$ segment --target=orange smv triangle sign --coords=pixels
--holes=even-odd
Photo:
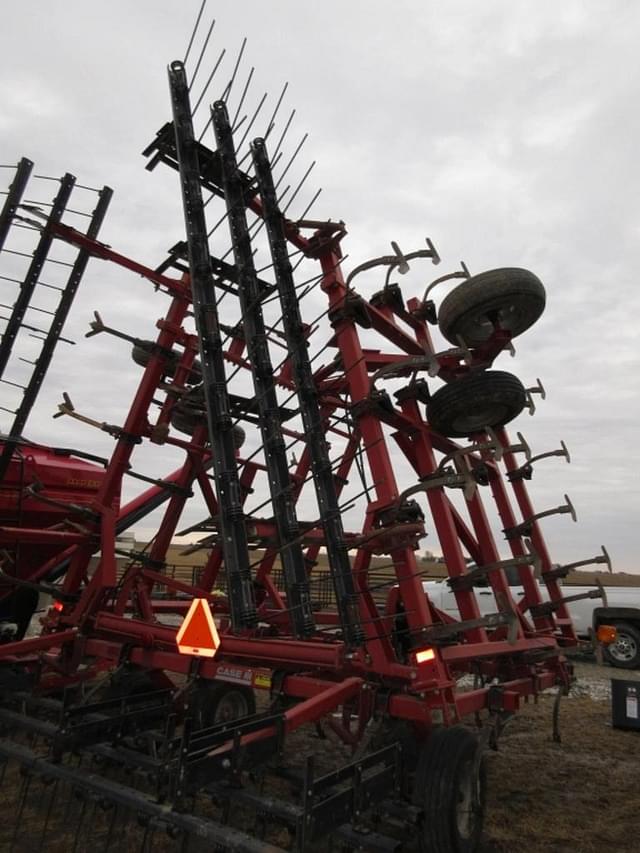
[[[220,640],[207,599],[203,598],[194,599],[177,635],[176,640],[180,653],[213,658],[219,646]]]

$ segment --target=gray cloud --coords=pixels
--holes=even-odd
[[[233,54],[248,35],[246,68],[256,65],[256,81],[247,103],[255,104],[265,88],[274,96],[289,78],[289,100],[298,108],[291,139],[310,131],[301,161],[319,160],[311,182],[325,189],[314,213],[348,222],[348,267],[386,251],[391,238],[410,251],[430,234],[450,269],[463,258],[473,271],[508,265],[531,267],[548,287],[548,309],[538,325],[516,342],[517,359],[503,355],[496,366],[516,372],[527,385],[540,375],[549,392],[534,419],[523,415],[514,427],[524,430],[536,452],[554,447],[562,437],[573,451],[572,467],[551,460],[541,463],[530,488],[539,509],[558,504],[567,490],[579,509],[580,525],[554,518],[544,527],[556,560],[567,561],[587,556],[606,541],[619,569],[637,570],[634,526],[640,507],[635,445],[639,417],[637,322],[640,306],[636,276],[640,230],[636,159],[638,135],[638,7],[630,3],[398,3],[368,2],[303,4],[287,0],[268,4],[216,2],[217,24],[211,49],[199,75],[199,86],[223,45]],[[57,175],[68,169],[85,185],[111,184],[117,192],[102,237],[115,248],[153,266],[183,232],[176,177],[166,168],[147,174],[139,153],[169,114],[165,66],[182,55],[199,2],[177,4],[166,1],[72,3],[10,4],[2,12],[0,101],[1,162],[15,162],[23,153],[35,160],[38,173]],[[78,409],[102,420],[121,422],[140,375],[123,344],[102,338],[82,339],[94,308],[112,325],[144,338],[151,337],[167,302],[134,276],[93,259],[68,327],[78,346],[60,348],[27,434],[108,454],[113,440],[64,419],[49,419],[64,389],[70,392]],[[421,292],[432,270],[416,268],[401,284],[406,297]],[[146,470],[174,467],[178,459],[152,450],[142,457]],[[305,316],[316,316],[325,306],[317,291],[305,302]],[[381,286],[376,276],[361,277],[365,296]],[[52,196],[51,187],[42,183],[43,199]],[[425,545],[437,549],[433,533]]]

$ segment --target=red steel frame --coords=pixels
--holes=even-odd
[[[507,640],[505,628],[462,627],[463,641],[442,645],[431,639],[430,629],[454,620],[437,609],[424,592],[414,550],[424,530],[415,523],[385,524],[381,519],[401,498],[387,441],[388,429],[420,481],[437,471],[438,457],[456,450],[457,444],[431,431],[416,399],[406,398],[392,408],[374,404],[372,374],[386,365],[395,364],[401,373],[404,358],[429,355],[439,358],[442,378],[453,379],[468,369],[454,354],[436,355],[420,300],[412,299],[404,310],[358,301],[373,330],[391,346],[388,353],[363,348],[355,318],[342,308],[357,297],[342,277],[340,243],[343,230],[331,224],[316,227],[308,239],[291,223],[286,235],[293,246],[319,262],[334,329],[332,342],[341,358],[315,372],[323,414],[328,421],[335,411],[349,408],[358,415],[336,474],[337,483],[345,481],[358,453],[363,453],[371,473],[375,498],[368,503],[362,529],[346,536],[355,553],[353,571],[364,638],[363,645],[351,649],[335,637],[336,613],[316,613],[317,635],[306,641],[291,638],[285,599],[271,575],[278,552],[275,523],[259,518],[246,518],[251,537],[265,547],[254,574],[261,589],[258,629],[232,634],[224,597],[214,590],[222,561],[221,548],[215,543],[199,580],[194,586],[163,575],[161,567],[187,501],[186,491],[197,482],[213,518],[218,504],[208,476],[207,425],[197,426],[190,440],[178,439],[168,430],[175,397],[168,393],[153,424],[149,415],[152,402],[163,389],[167,349],[183,347],[172,389],[184,387],[197,351],[197,339],[182,327],[190,304],[189,275],[177,279],[160,274],[61,224],[53,226],[55,236],[142,276],[171,297],[170,309],[158,324],[157,349],[151,355],[122,428],[115,431],[116,446],[95,498],[89,505],[97,520],[55,529],[0,528],[0,543],[55,543],[67,546],[62,556],[70,560],[60,589],[76,601],[48,612],[41,637],[0,646],[0,660],[38,664],[42,690],[90,676],[123,661],[164,673],[225,679],[230,668],[258,688],[268,686],[277,670],[279,690],[304,700],[288,718],[290,727],[314,720],[347,701],[357,710],[357,732],[339,726],[344,739],[356,739],[375,709],[410,721],[425,731],[436,722],[448,723],[488,707],[489,687],[457,691],[456,678],[466,672],[499,678],[499,700],[492,690],[491,709],[516,710],[521,698],[556,684],[569,685],[570,672],[559,646],[577,642],[566,608],[560,603],[557,614],[531,619],[526,610],[542,602],[531,564],[518,567],[525,597],[517,607],[502,569],[486,575],[500,609],[517,615],[517,635]],[[140,440],[175,446],[185,452],[185,464],[164,479],[186,490],[168,497],[163,519],[145,562],[134,562],[119,583],[116,570],[115,535],[117,521],[159,495],[163,488],[156,485],[115,513],[123,477]],[[426,498],[451,579],[467,573],[464,548],[480,566],[501,560],[478,490],[466,501],[470,524],[463,519],[442,486],[426,490]],[[189,659],[176,651],[176,629],[159,623],[155,616],[168,610],[184,614],[193,596],[207,597],[220,623],[221,646],[214,660]],[[525,520],[534,514],[523,480],[507,483],[495,454],[480,447],[467,457],[488,467],[490,491],[505,529],[518,523],[510,492]],[[375,602],[367,578],[373,553],[389,553],[398,581],[383,612]],[[423,664],[395,649],[393,635],[399,601],[415,648],[434,648],[433,659]],[[488,366],[509,341],[509,334],[497,329],[488,344],[472,353],[472,366]],[[454,588],[461,620],[477,620],[480,614],[473,588]],[[245,498],[263,464],[237,453]],[[552,565],[538,524],[534,521],[531,538],[545,577]],[[303,451],[291,475],[297,497],[310,473],[309,452]],[[229,363],[247,368],[242,337],[231,337],[224,356]],[[507,472],[519,467],[505,430],[497,434]],[[322,545],[321,528],[305,532],[306,555],[312,562]],[[61,560],[60,555],[30,570],[28,580],[44,579]],[[285,361],[277,377],[278,384],[294,391],[289,363]],[[518,537],[508,540],[513,557],[527,556],[524,540]],[[156,584],[176,594],[170,602],[152,597]],[[562,598],[556,579],[546,582],[551,601]],[[89,559],[100,548],[101,556],[92,577],[88,575]],[[260,199],[254,196],[248,206],[260,217]],[[327,428],[345,437],[336,425]]]

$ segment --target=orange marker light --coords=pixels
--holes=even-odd
[[[195,598],[177,634],[176,641],[180,653],[204,657],[214,657],[220,643],[219,637],[207,599],[201,598]]]
[[[416,663],[419,664],[434,660],[435,658],[435,652],[433,648],[428,648],[416,652],[415,657]]]
[[[616,641],[617,635],[617,630],[615,626],[611,625],[603,625],[598,626],[597,633],[597,638],[598,642],[607,645],[608,645]]]

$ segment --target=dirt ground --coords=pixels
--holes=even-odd
[[[553,742],[551,722],[553,695],[543,695],[537,704],[528,702],[503,731],[498,751],[488,753],[488,798],[484,837],[479,853],[626,853],[640,853],[640,731],[621,731],[611,727],[610,678],[640,679],[640,672],[630,673],[579,661],[576,665],[578,681],[570,696],[562,699],[560,718],[561,743]],[[48,791],[36,788],[31,794],[21,819],[21,828],[15,835],[9,818],[0,829],[0,853],[31,853],[43,849],[57,853],[102,850],[110,813],[101,814],[99,810],[86,815],[80,837],[69,830],[79,819],[82,805],[70,800],[45,830],[41,814],[47,807]],[[322,741],[315,732],[299,731],[289,739],[289,752],[299,759],[312,752],[331,762],[343,750],[331,733]],[[110,851],[176,850],[163,833],[144,840],[145,831],[133,818]],[[8,815],[16,815],[19,809],[19,790],[24,781],[16,774],[0,788],[0,798]],[[284,847],[288,835],[282,831],[269,840]],[[407,853],[418,849],[414,841],[406,845]]]
[[[611,677],[640,680],[640,672],[630,673],[580,662],[576,666],[578,682],[571,695],[562,701],[560,716],[561,744],[553,743],[551,723],[552,696],[542,697],[538,705],[527,704],[504,731],[498,752],[488,754],[489,793],[483,853],[624,853],[638,853],[640,847],[640,731],[623,731],[612,728],[609,689]]]

